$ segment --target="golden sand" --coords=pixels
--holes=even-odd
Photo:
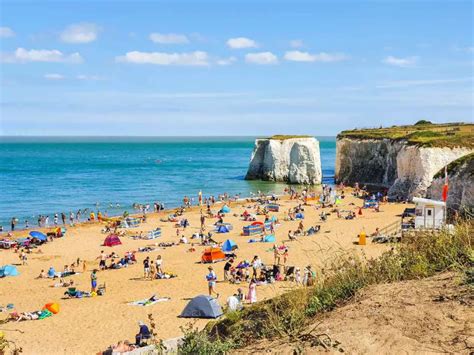
[[[26,354],[91,354],[103,350],[108,346],[124,339],[133,340],[138,329],[137,322],[141,320],[146,321],[148,313],[152,313],[158,326],[158,337],[165,339],[181,335],[180,326],[186,325],[191,320],[177,318],[191,297],[201,294],[207,294],[207,283],[205,277],[208,265],[199,263],[204,246],[196,246],[196,252],[188,252],[190,245],[180,245],[147,253],[137,253],[138,263],[123,269],[98,272],[98,283],[106,283],[107,290],[105,296],[62,300],[66,288],[51,287],[56,281],[36,278],[42,268],[46,271],[51,265],[58,271],[80,258],[87,261],[88,270],[83,274],[71,276],[79,290],[90,291],[90,271],[99,265],[97,258],[102,250],[122,256],[125,252],[161,242],[177,241],[175,223],[159,221],[169,213],[163,211],[159,214],[149,214],[146,223],[133,230],[146,232],[158,227],[162,227],[162,237],[151,241],[122,237],[122,245],[111,248],[101,246],[106,235],[100,232],[104,225],[97,223],[88,223],[68,228],[66,237],[58,239],[41,247],[42,254],[29,254],[28,266],[18,266],[21,276],[0,279],[0,305],[13,303],[18,312],[40,310],[47,302],[58,302],[61,307],[59,314],[43,320],[8,323],[0,326],[8,338],[23,348]],[[289,247],[289,259],[287,264],[302,267],[311,264],[317,271],[338,252],[351,250],[362,251],[368,257],[376,257],[388,246],[368,243],[365,247],[356,245],[357,235],[363,228],[369,235],[378,227],[383,227],[397,220],[407,204],[386,204],[381,206],[381,211],[363,210],[363,215],[353,220],[338,219],[334,213],[330,215],[327,222],[321,223],[318,216],[321,211],[312,206],[305,206],[305,229],[316,224],[322,224],[321,232],[309,237],[301,237],[296,241],[286,243]],[[272,243],[248,243],[249,237],[241,236],[242,227],[249,224],[232,214],[241,214],[250,203],[240,204],[232,203],[232,212],[223,220],[233,224],[234,229],[228,234],[214,234],[214,239],[221,242],[229,238],[234,240],[239,246],[236,262],[244,259],[251,260],[254,255],[259,255],[265,264],[273,264],[273,254],[270,250]],[[174,279],[146,281],[142,279],[143,269],[142,261],[148,256],[154,260],[158,254],[162,255],[164,270],[179,275]],[[283,200],[279,213],[274,213],[282,223],[276,230],[277,244],[287,239],[288,230],[297,230],[298,221],[283,221],[287,208],[297,206],[297,201]],[[285,282],[257,287],[258,299],[270,298],[296,285]],[[126,302],[148,298],[153,294],[170,297],[170,301],[158,303],[148,307],[127,306]],[[219,299],[221,304],[241,286],[247,292],[247,284],[235,285],[218,281],[217,288],[221,295]],[[192,225],[186,229],[185,236],[190,240],[191,235],[199,231],[199,210],[195,208],[184,215]],[[19,264],[18,255],[11,250],[0,250],[0,265],[11,263]],[[348,195],[339,209],[354,210],[362,204],[361,200]],[[219,279],[222,280],[224,263],[213,265]],[[193,320],[199,328],[206,324],[206,320]],[[206,224],[209,230],[216,219],[207,219]],[[28,232],[17,232],[18,236],[26,236]],[[6,313],[0,313],[0,318],[6,317]],[[258,216],[261,222],[265,216]]]

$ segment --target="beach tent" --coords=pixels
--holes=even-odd
[[[202,256],[201,261],[204,263],[213,263],[219,261],[225,260],[226,257],[222,250],[218,248],[206,248]]]
[[[220,212],[223,213],[230,213],[231,211],[230,207],[226,205],[225,205],[221,208]]]
[[[161,237],[161,228],[156,228],[156,229],[149,232],[145,238],[146,239],[150,240],[153,239],[160,237]]]
[[[187,318],[217,318],[224,314],[221,307],[216,299],[209,296],[204,295],[200,295],[192,299],[187,305],[181,313],[180,317]]]
[[[247,236],[256,235],[262,233],[264,229],[263,223],[261,222],[254,222],[258,224],[253,224],[248,226],[244,226],[243,229],[243,235]]]
[[[304,214],[302,213],[297,213],[295,216],[296,219],[304,219]]]
[[[226,227],[228,226],[222,225],[220,225],[217,229],[217,233],[228,233],[229,231],[230,230]]]
[[[47,236],[44,234],[38,231],[32,231],[28,234],[34,239],[36,239],[42,242],[47,241]]]
[[[267,208],[268,211],[273,212],[278,212],[279,210],[279,205],[275,204],[268,204],[266,208]]]
[[[18,276],[19,274],[19,273],[16,267],[12,265],[7,265],[0,267],[0,279],[1,277],[14,276]]]
[[[114,234],[110,234],[110,235],[106,237],[103,244],[104,246],[108,246],[110,247],[122,244],[122,243],[117,235]]]
[[[263,240],[263,242],[275,242],[276,240],[274,235],[266,235]]]
[[[224,252],[230,252],[238,248],[237,244],[232,240],[228,239],[223,243],[222,250]]]
[[[228,223],[224,222],[222,223],[217,223],[215,224],[216,232],[219,228],[219,227],[223,225],[224,226],[230,231],[233,230],[233,227],[231,223]]]

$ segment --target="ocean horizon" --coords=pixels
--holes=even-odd
[[[180,206],[184,195],[196,198],[198,191],[202,190],[204,196],[223,194],[247,196],[258,191],[281,193],[287,184],[259,181],[248,181],[244,179],[256,137],[248,136],[0,136],[0,184],[2,188],[0,203],[0,223],[7,231],[12,217],[18,218],[18,228],[23,228],[27,219],[31,228],[37,224],[38,215],[52,215],[63,212],[67,214],[81,209],[98,210],[111,216],[120,214],[124,211],[134,212],[132,207],[133,203],[148,204],[163,202],[167,208]],[[320,143],[323,183],[333,183],[334,173],[336,138],[329,136],[316,136]]]

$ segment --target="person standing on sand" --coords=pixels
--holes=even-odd
[[[231,257],[226,263],[224,267],[224,281],[229,281],[230,279],[230,270],[234,261]]]
[[[275,243],[273,246],[274,261],[274,265],[279,265],[281,260],[280,259],[280,253],[278,248]]]
[[[106,268],[106,261],[107,257],[106,253],[102,250],[100,256],[98,257],[100,260],[99,265],[99,269],[101,270],[105,270]]]
[[[247,301],[250,303],[256,303],[257,301],[256,287],[257,283],[256,278],[252,278],[249,285],[249,289],[247,297]]]
[[[212,296],[212,294],[216,294],[216,298],[220,297],[219,296],[219,293],[215,290],[216,280],[217,282],[217,277],[214,271],[212,266],[209,266],[208,268],[209,272],[206,278],[208,282],[208,286],[209,296]]]
[[[252,261],[252,267],[253,271],[252,278],[257,278],[257,270],[261,268],[262,266],[262,262],[260,258],[256,255],[255,255]]]
[[[97,284],[97,269],[94,269],[92,272],[90,277],[91,281],[91,292],[96,292]]]
[[[158,255],[155,262],[156,268],[156,272],[159,274],[163,274],[162,264],[163,262],[161,255]]]
[[[143,262],[144,270],[144,278],[146,279],[150,278],[150,261],[148,255]]]

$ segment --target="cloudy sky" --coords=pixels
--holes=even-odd
[[[406,0],[352,1],[260,1],[256,0],[224,1],[48,1],[2,0],[0,10],[1,70],[0,113],[0,135],[257,135],[279,133],[306,133],[318,135],[333,135],[343,129],[409,123],[423,118],[439,122],[452,121],[473,121],[473,5],[471,1],[410,1]]]

